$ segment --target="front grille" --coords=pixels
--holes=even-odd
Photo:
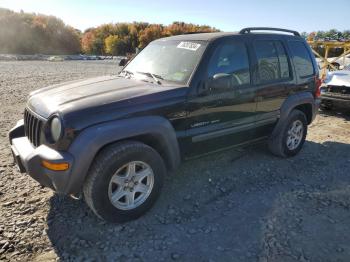
[[[328,86],[328,91],[330,92],[342,94],[348,94],[346,95],[350,94],[350,87],[342,86]]]
[[[25,109],[24,116],[24,122],[25,134],[28,138],[31,143],[36,147],[40,145],[41,131],[43,124],[43,120],[41,119],[37,116],[27,109]]]

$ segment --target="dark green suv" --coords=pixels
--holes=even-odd
[[[237,33],[215,33],[189,34],[160,39],[151,43],[116,75],[66,83],[41,89],[30,94],[24,114],[24,119],[19,121],[9,134],[13,155],[21,171],[26,172],[43,185],[51,188],[57,192],[77,197],[83,195],[90,208],[101,218],[111,221],[125,221],[138,217],[150,208],[159,194],[167,171],[174,170],[183,160],[217,150],[267,139],[270,150],[276,155],[283,157],[293,156],[300,151],[304,143],[308,126],[314,119],[317,111],[320,84],[316,62],[308,45],[296,31],[272,28],[246,28]]]

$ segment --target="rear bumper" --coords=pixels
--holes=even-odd
[[[24,135],[23,120],[20,120],[14,128],[9,133],[9,137],[11,145],[12,154],[20,172],[28,174],[42,185],[51,188],[57,192],[66,194],[66,188],[74,162],[73,156],[67,152],[60,152],[52,149],[45,145],[40,145],[36,149]],[[59,163],[64,162],[69,163],[69,169],[64,171],[52,171],[42,166],[42,160],[46,160],[55,163]]]

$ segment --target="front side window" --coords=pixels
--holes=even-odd
[[[260,41],[256,41],[254,44],[254,47],[258,63],[258,70],[259,82],[262,83],[276,82],[290,77],[289,65],[285,49],[280,41],[271,41],[264,40]]]
[[[250,79],[249,60],[248,56],[247,49],[244,43],[232,41],[219,45],[215,50],[210,58],[207,71],[209,79],[210,79],[214,87],[220,89],[230,89],[239,86],[243,85],[250,84]]]
[[[125,67],[124,71],[130,72],[138,77],[140,77],[151,74],[152,74],[161,80],[182,84],[186,84],[197,65],[207,45],[207,43],[203,41],[182,41],[167,40],[163,41],[156,41],[151,43],[141,52]]]
[[[290,50],[291,48],[293,62],[297,73],[300,77],[305,77],[313,75],[314,71],[314,70],[311,58],[309,53],[306,47],[303,42],[299,41],[290,41],[289,44]]]

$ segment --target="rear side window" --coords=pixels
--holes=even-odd
[[[314,70],[311,58],[307,48],[306,47],[303,42],[297,41],[290,41],[289,44],[290,49],[292,53],[292,58],[297,74],[301,77],[306,77],[314,74]]]
[[[282,79],[291,77],[290,76],[289,65],[287,55],[285,50],[281,42],[277,41],[276,40],[275,45],[277,49],[279,62],[280,76]]]
[[[290,77],[290,73],[288,60],[285,49],[280,41],[271,41],[264,40],[260,41],[256,41],[254,44],[255,51],[258,62],[258,68],[259,82],[262,83],[277,82],[286,79]]]

